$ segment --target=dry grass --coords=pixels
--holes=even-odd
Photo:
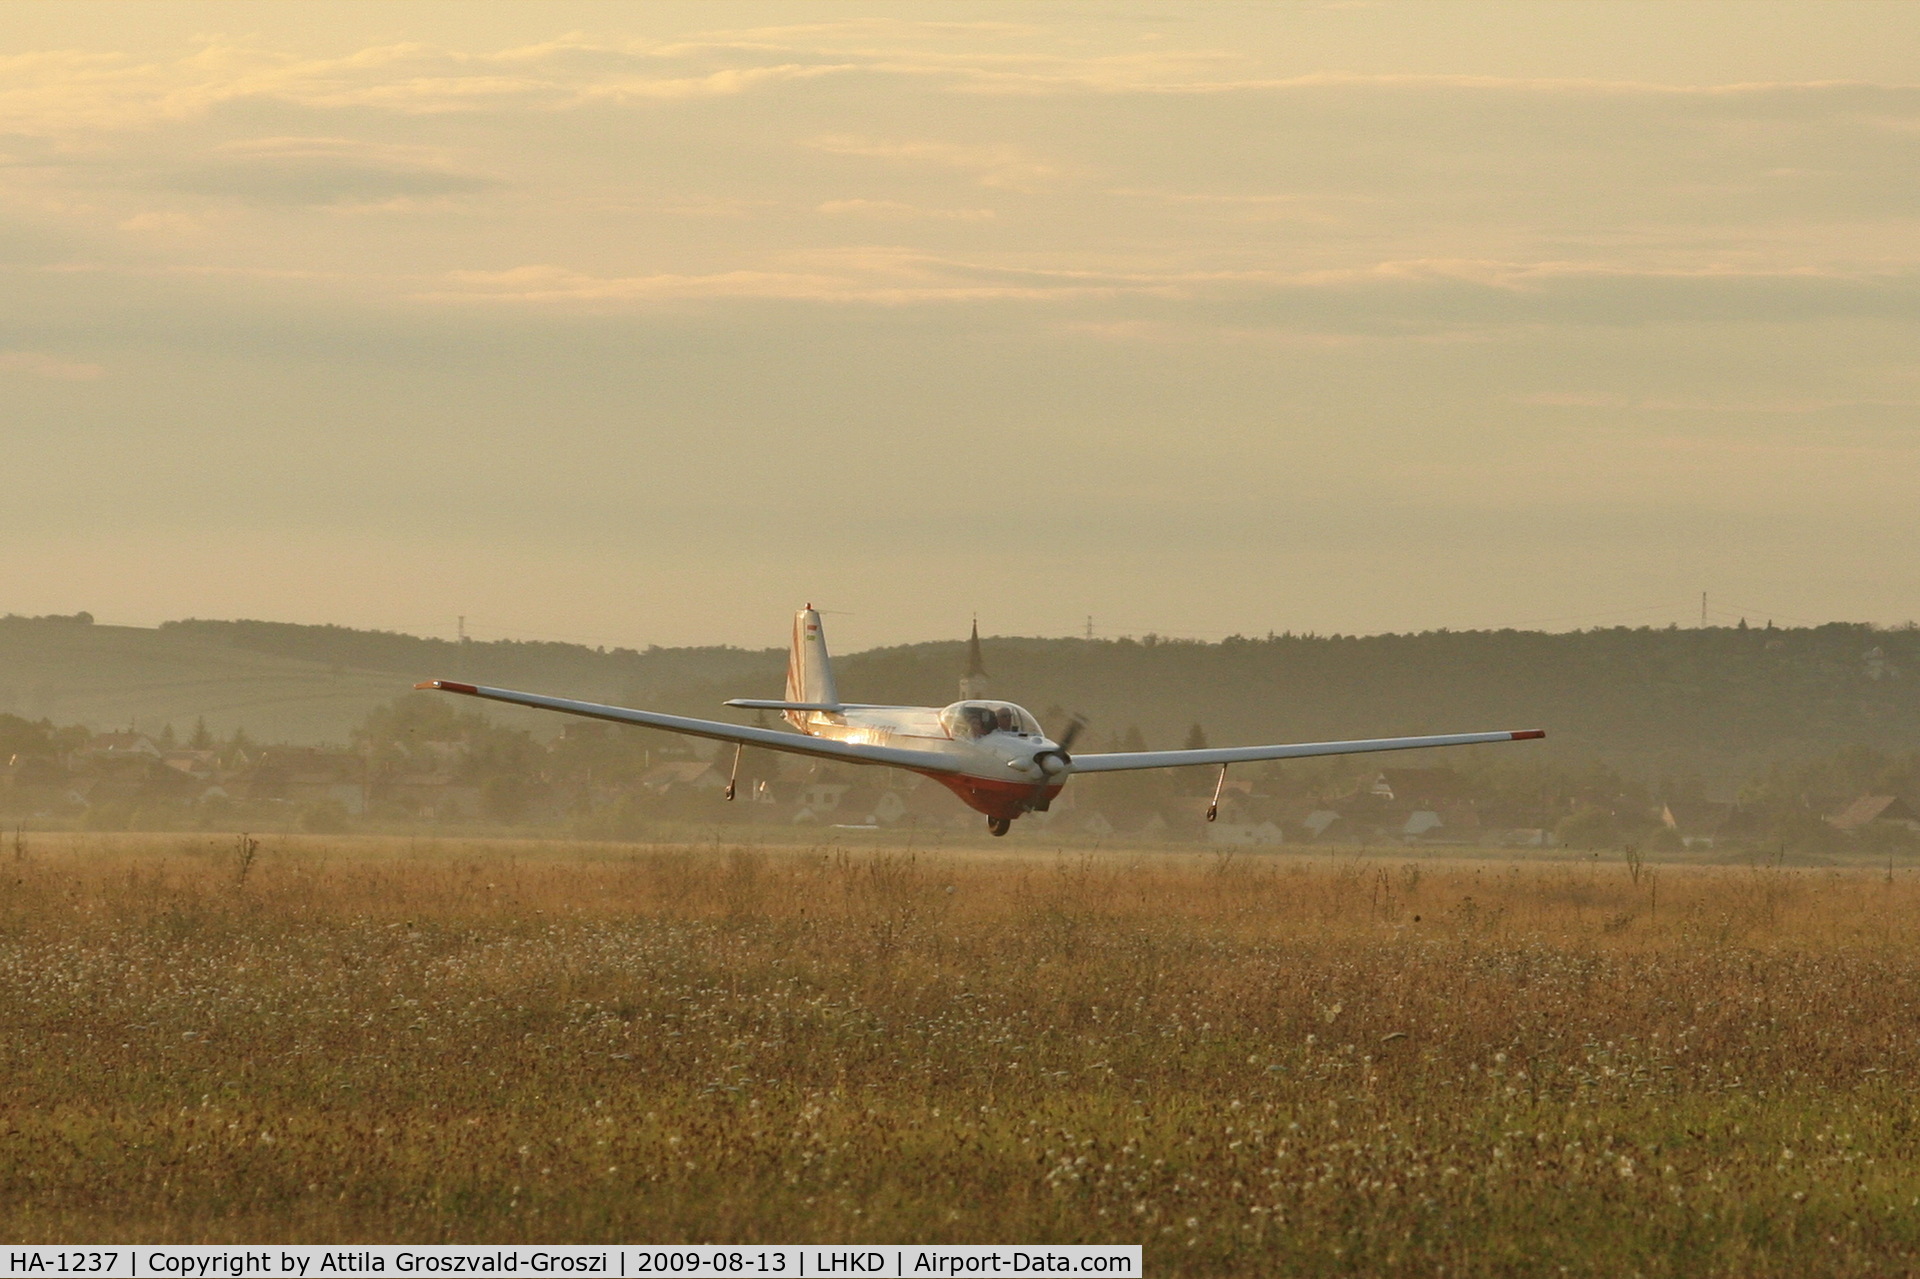
[[[1920,1267],[1920,1154],[1912,1090],[1920,1060],[1920,877],[1907,873],[1441,862],[1384,854],[1346,858],[839,852],[268,839],[245,866],[231,837],[31,838],[0,879],[0,1236],[13,1240],[1145,1241],[1152,1273],[1890,1274]]]

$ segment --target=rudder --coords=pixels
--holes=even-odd
[[[809,606],[796,613],[787,674],[786,699],[791,702],[818,703],[836,706],[840,704],[833,678],[819,613]],[[811,711],[785,711],[785,719],[804,731]]]

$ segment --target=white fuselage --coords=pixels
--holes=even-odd
[[[848,744],[923,751],[943,756],[954,772],[928,770],[925,775],[943,783],[968,804],[991,817],[1014,818],[1025,812],[1046,809],[1064,786],[1069,760],[1061,746],[1043,735],[1030,713],[1005,702],[967,702],[941,709],[926,707],[849,707],[840,711],[809,711],[790,716],[807,735]],[[1006,711],[989,730],[981,712]]]

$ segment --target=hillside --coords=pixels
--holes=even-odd
[[[371,708],[406,692],[416,680],[439,676],[549,689],[583,697],[682,706],[687,688],[784,663],[783,654],[711,649],[600,652],[577,645],[507,642],[469,644],[337,627],[257,622],[174,621],[153,629],[101,625],[62,619],[0,617],[0,711],[105,730],[134,726],[151,732],[169,723],[182,732],[201,719],[221,737],[240,727],[257,740],[302,743],[343,742]],[[498,717],[543,731],[553,727],[552,717],[500,708]]]
[[[1597,759],[1643,777],[1692,774],[1717,783],[1744,776],[1765,763],[1823,754],[1852,743],[1906,751],[1920,745],[1920,630],[1879,631],[1845,623],[1807,629],[1604,630],[1558,634],[1506,631],[1348,637],[1278,637],[1217,643],[998,639],[986,647],[995,691],[1041,710],[1051,703],[1084,711],[1092,721],[1094,741],[1137,723],[1152,746],[1176,747],[1196,721],[1215,745],[1541,726],[1550,734],[1532,756],[1574,763]],[[961,659],[959,644],[876,650],[847,663],[842,695],[877,700],[946,693]]]
[[[1351,637],[1282,636],[1207,642],[991,638],[985,647],[993,693],[1026,703],[1044,718],[1067,707],[1088,714],[1095,746],[1137,724],[1152,745],[1178,745],[1196,721],[1214,744],[1542,726],[1551,734],[1533,758],[1603,761],[1643,777],[1693,774],[1713,782],[1743,776],[1769,760],[1802,758],[1854,743],[1908,750],[1920,743],[1920,632],[1838,624],[1808,629],[1601,630],[1560,634],[1506,631]],[[200,717],[218,734],[240,727],[259,740],[341,742],[369,708],[400,694],[419,678],[441,676],[712,716],[726,696],[779,696],[785,652],[717,648],[604,651],[560,643],[447,641],[337,627],[254,622],[182,621],[151,629],[90,625],[68,620],[0,619],[0,711],[103,729],[171,723],[183,731]],[[840,658],[840,688],[852,700],[938,704],[952,699],[963,646],[948,641],[881,649]],[[556,718],[529,713],[513,720],[552,733]]]
[[[0,709],[33,719],[82,724],[97,731],[133,727],[152,731],[169,722],[184,732],[199,718],[224,736],[239,726],[258,737],[299,741],[340,740],[369,707],[395,695],[398,684],[389,673],[342,668],[325,662],[256,651],[181,632],[14,618],[0,619]]]

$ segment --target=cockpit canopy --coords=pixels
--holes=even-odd
[[[996,732],[1041,738],[1041,729],[1034,717],[1021,707],[1010,703],[986,701],[968,701],[952,704],[940,712],[940,723],[954,740],[975,740]]]

